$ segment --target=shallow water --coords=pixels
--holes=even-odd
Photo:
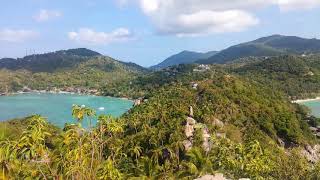
[[[311,109],[312,113],[312,115],[314,115],[316,117],[320,118],[320,100],[313,100],[315,101],[311,101],[299,103],[305,105]]]
[[[43,94],[20,94],[12,96],[0,96],[0,121],[16,118],[25,117],[34,114],[39,114],[47,118],[49,122],[60,127],[63,127],[65,123],[71,123],[75,122],[71,114],[71,109],[73,104],[82,105],[92,108],[99,114],[108,114],[117,117],[128,111],[132,106],[132,102],[127,100],[115,98],[83,95],[59,94],[52,94],[47,93]]]

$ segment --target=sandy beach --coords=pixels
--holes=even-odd
[[[313,101],[317,101],[320,100],[320,97],[318,97],[311,99],[306,99],[298,100],[290,101],[293,103],[301,103]]]

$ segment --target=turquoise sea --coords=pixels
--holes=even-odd
[[[34,114],[39,114],[47,118],[49,122],[60,127],[63,127],[65,123],[71,123],[76,121],[72,118],[71,111],[73,104],[82,105],[92,108],[96,110],[97,114],[108,114],[117,117],[128,111],[132,107],[133,103],[131,101],[122,99],[108,97],[104,97],[84,95],[60,94],[51,94],[47,93],[41,94],[32,93],[30,94],[21,94],[10,96],[0,96],[0,121],[12,119],[25,117]]]
[[[320,118],[320,100],[312,100],[314,101],[303,102],[299,104],[302,104],[310,108],[312,112],[312,116],[313,115],[316,117]]]

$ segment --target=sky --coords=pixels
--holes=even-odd
[[[83,47],[88,48],[122,61],[130,61],[146,67],[157,64],[172,55],[184,50],[203,52],[225,49],[229,46],[267,36],[275,34],[291,35],[309,38],[320,38],[320,0],[9,0],[1,0],[0,13],[0,58],[7,57],[22,57],[27,54],[52,52],[58,50]]]

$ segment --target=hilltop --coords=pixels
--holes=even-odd
[[[35,54],[16,59],[8,58],[0,59],[0,69],[19,70],[23,69],[34,72],[52,72],[57,70],[61,68],[71,68],[80,63],[88,60],[89,58],[97,56],[101,56],[101,54],[91,50],[84,48],[75,49],[63,50],[42,54]]]
[[[4,92],[7,88],[10,91],[16,91],[21,90],[24,86],[33,89],[48,89],[57,88],[78,87],[98,89],[105,84],[132,78],[141,73],[145,73],[147,70],[139,65],[132,63],[118,61],[110,57],[101,55],[102,54],[86,49],[82,48],[78,49],[63,50],[50,53],[27,56],[23,58],[13,59],[4,59],[0,60],[0,73],[2,78],[0,81],[0,91]]]
[[[166,59],[160,63],[154,66],[150,67],[151,69],[155,69],[157,70],[171,66],[175,65],[184,64],[191,64],[200,59],[203,59],[208,58],[212,56],[218,52],[216,51],[211,51],[206,53],[202,53],[190,51],[183,51],[179,53],[171,56]]]
[[[273,56],[286,55],[290,54],[295,55],[318,53],[320,52],[320,40],[316,39],[309,39],[293,36],[272,35],[272,36],[265,37],[252,41],[236,45],[223,50],[216,54],[206,59],[196,61],[196,63],[206,64],[219,63],[221,64],[233,61],[237,59],[251,56],[256,57],[268,57]]]
[[[249,63],[240,63],[240,65],[232,64],[228,65],[232,69],[231,71],[236,73],[249,79],[254,80],[261,83],[266,86],[272,87],[276,91],[281,91],[285,93],[289,98],[293,100],[297,99],[315,97],[320,94],[320,79],[319,81],[320,73],[320,68],[319,55],[312,55],[303,57],[298,55],[284,55],[282,56],[272,57],[267,59],[263,58],[256,58],[256,61]]]

